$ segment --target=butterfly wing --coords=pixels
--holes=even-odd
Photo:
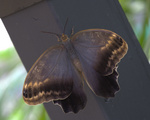
[[[72,71],[74,71],[73,78],[74,78],[73,81],[74,79],[74,84],[72,92],[70,96],[63,100],[54,100],[54,103],[60,105],[65,113],[72,112],[77,113],[77,112],[85,107],[87,100],[86,96],[83,90],[83,83],[81,83],[81,80],[79,75],[75,69]]]
[[[86,96],[83,90],[83,84],[79,74],[78,73],[74,67],[71,68],[73,68],[72,72],[73,70],[73,76],[74,84],[72,92],[70,96],[63,100],[54,100],[54,103],[60,105],[65,113],[72,112],[77,113],[77,112],[85,107],[87,100]]]
[[[118,80],[117,65],[124,56],[126,53],[128,48],[127,44],[120,36],[113,32],[108,30],[100,29],[87,29],[89,30],[84,30],[77,33],[71,38],[71,41],[79,57],[80,61],[82,65],[83,72],[87,83],[92,90],[96,95],[105,97],[106,98],[113,97],[115,93],[115,92],[119,90]]]
[[[41,103],[50,101],[55,100],[65,99],[66,98],[72,93],[73,85],[72,73],[71,62],[68,58],[66,50],[64,46],[62,45],[57,45],[59,46],[52,47],[46,50],[39,58],[34,64],[30,70],[28,74],[24,83],[23,90],[23,98],[26,103],[32,105],[40,104]]]

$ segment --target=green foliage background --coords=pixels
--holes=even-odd
[[[149,61],[150,61],[150,0],[119,0],[120,3],[130,23],[138,39],[140,44],[143,49],[143,50]]]
[[[26,72],[14,48],[10,48],[4,51],[0,51],[0,120],[49,120],[49,118],[43,106],[44,105],[30,106],[26,105],[23,100],[22,97],[22,88],[23,84],[26,74]],[[149,61],[150,59],[150,9],[150,0],[119,0],[120,3],[137,37],[148,59]]]
[[[14,48],[9,48],[9,49],[2,51],[0,51],[0,120],[49,120],[49,118],[42,104],[40,105],[34,106],[30,106],[24,103],[22,96],[22,89],[25,77],[27,73],[26,72],[24,67],[21,62],[19,57]]]

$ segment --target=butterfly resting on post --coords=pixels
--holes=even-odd
[[[103,29],[87,29],[78,32],[70,37],[68,37],[63,31],[62,35],[54,33],[48,32],[54,34],[58,37],[61,44],[56,46],[51,47],[44,52],[38,59],[31,68],[28,74],[24,83],[23,90],[23,98],[26,103],[30,105],[34,105],[39,104],[46,102],[52,101],[56,104],[60,105],[65,113],[72,112],[76,113],[85,107],[87,100],[86,95],[83,89],[83,80],[85,80],[89,87],[97,96],[101,96],[107,98],[114,97],[115,93],[119,90],[118,77],[117,66],[120,61],[124,56],[127,53],[128,47],[127,43],[117,34],[111,31]]]

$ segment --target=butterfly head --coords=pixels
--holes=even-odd
[[[64,42],[65,42],[69,39],[67,35],[63,33],[60,38],[61,41]]]
[[[59,42],[65,42],[69,40],[68,36],[65,34],[65,29],[68,21],[68,17],[67,19],[64,26],[63,33],[61,35],[56,33],[43,31],[40,32],[52,34],[56,36],[57,37]]]

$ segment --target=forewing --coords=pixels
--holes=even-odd
[[[128,48],[127,44],[120,36],[113,32],[108,30],[100,29],[87,29],[89,30],[84,30],[77,33],[71,38],[71,42],[72,42],[77,52],[86,59],[91,66],[98,72],[102,74],[100,75],[108,75],[113,73],[113,70],[115,67],[120,61],[124,56],[126,53]]]
[[[64,99],[70,95],[72,91],[73,85],[72,75],[71,66],[71,62],[68,58],[66,50],[63,45],[58,45],[60,46],[57,46],[50,48],[44,52],[34,64],[30,70],[26,78],[23,88],[23,98],[26,103],[32,105],[40,104],[41,103],[50,101],[55,100]]]
[[[115,93],[115,92],[119,90],[119,86],[117,81],[118,77],[117,69],[117,65],[124,56],[126,53],[128,48],[127,44],[120,36],[115,33],[114,32],[102,29],[87,29],[89,30],[84,30],[77,33],[71,38],[71,41],[77,53],[79,58],[82,65],[84,76],[89,86],[97,95],[102,96],[107,98],[109,97],[113,97]]]

